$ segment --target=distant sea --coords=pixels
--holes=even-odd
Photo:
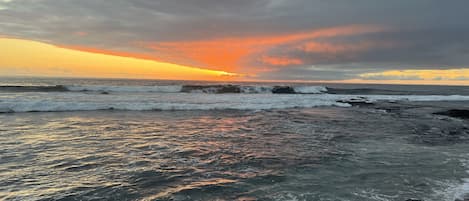
[[[359,84],[220,82],[104,79],[16,78],[1,78],[0,83],[0,200],[247,200],[399,201],[413,200],[442,201],[469,200],[469,86],[371,85]]]

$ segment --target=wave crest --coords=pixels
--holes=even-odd
[[[79,91],[102,92],[143,92],[152,93],[150,92],[157,93],[177,93],[181,91],[182,86],[178,85],[173,85],[151,86],[114,86],[94,85],[91,85],[87,86],[66,86],[66,88],[70,91],[75,91],[75,92]]]

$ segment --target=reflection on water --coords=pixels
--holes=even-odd
[[[95,112],[8,114],[0,115],[0,199],[26,200],[246,200],[404,200],[411,197],[428,198],[432,200],[453,200],[455,193],[447,189],[460,184],[462,178],[468,177],[463,161],[469,149],[462,143],[450,143],[442,145],[430,145],[414,131],[442,121],[431,117],[418,119],[411,117],[398,117],[365,109],[345,108],[317,108],[315,109],[267,111],[260,112],[232,111],[128,112]],[[455,122],[459,125],[466,122]],[[432,132],[428,129],[421,132]]]

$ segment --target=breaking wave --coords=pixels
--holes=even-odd
[[[252,110],[280,109],[293,108],[302,108],[322,106],[330,106],[347,107],[351,105],[343,102],[339,102],[334,99],[320,95],[285,95],[263,94],[208,94],[186,93],[162,94],[164,93],[147,94],[136,94],[131,96],[118,94],[103,95],[76,93],[48,93],[35,96],[30,96],[26,94],[13,97],[0,97],[4,101],[0,101],[0,113],[21,112],[46,112],[69,111],[117,110],[135,111],[170,110]]]
[[[318,94],[327,92],[327,88],[323,86],[259,86],[237,85],[225,84],[227,85],[169,85],[147,86],[118,86],[96,85],[81,85],[65,86],[61,85],[51,86],[0,86],[0,92],[86,92],[109,93],[130,93],[134,92],[139,93],[196,93],[219,94],[228,93],[263,94]]]

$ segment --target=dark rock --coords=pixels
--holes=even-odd
[[[198,91],[206,93],[240,93],[241,91],[240,87],[236,85],[184,85],[181,90],[181,92],[188,93],[195,92],[193,91]]]
[[[104,91],[99,94],[107,95],[111,93],[108,92]]]
[[[276,86],[272,89],[272,93],[277,94],[294,94],[296,93],[293,87],[287,86]]]
[[[458,118],[465,119],[469,119],[469,110],[466,110],[455,109],[451,110],[440,112],[433,113],[433,114],[440,115],[448,116]]]
[[[421,199],[409,198],[411,199],[407,199],[406,201],[425,201]]]

